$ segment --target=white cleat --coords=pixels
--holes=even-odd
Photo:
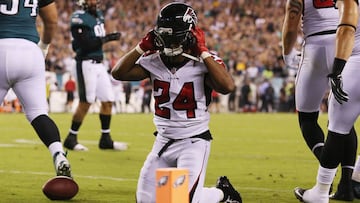
[[[83,145],[78,143],[74,146],[73,150],[76,151],[89,151],[89,149]]]
[[[114,141],[113,144],[113,149],[116,150],[120,151],[124,151],[128,149],[128,144],[123,142],[118,142]]]
[[[329,203],[329,196],[328,194],[324,194],[318,193],[312,189],[308,189],[308,190],[300,188],[301,187],[297,187],[294,189],[294,193],[296,197],[300,202],[311,203]]]
[[[53,158],[54,162],[55,169],[57,177],[58,176],[66,176],[71,178],[72,177],[71,173],[71,169],[70,164],[66,157],[66,154],[65,154],[61,152],[56,152],[58,153],[55,153]]]

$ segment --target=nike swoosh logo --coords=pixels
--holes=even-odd
[[[193,144],[201,140],[192,140],[191,143]]]

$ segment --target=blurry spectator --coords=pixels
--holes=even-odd
[[[76,89],[76,84],[75,79],[74,81],[71,75],[70,75],[68,80],[66,81],[65,86],[65,90],[67,94],[66,107],[67,112],[71,112],[72,110],[72,106],[74,99],[74,93]]]
[[[46,97],[49,107],[49,108],[51,111],[50,106],[50,100],[51,92],[57,90],[58,87],[57,86],[56,77],[54,72],[52,72],[46,71],[46,78],[45,76],[46,82]]]
[[[260,112],[271,112],[273,111],[274,103],[274,90],[271,84],[267,78],[265,78],[263,82],[260,84],[258,94],[259,92],[260,104]]]
[[[119,81],[112,78],[114,77],[111,77],[112,88],[114,93],[114,107],[113,107],[115,112],[113,113],[118,113],[125,112],[125,97],[123,85],[122,81]]]
[[[5,96],[4,100],[3,101],[0,106],[0,112],[10,113],[14,112],[18,112],[17,113],[22,111],[22,107],[16,95],[12,89],[13,88],[10,88]]]
[[[236,106],[235,102],[236,98],[236,89],[230,93],[228,99],[228,111],[230,112],[234,112],[236,110]]]
[[[211,99],[210,107],[209,105],[210,112],[217,113],[221,112],[220,111],[220,102],[219,93],[214,90],[212,90],[211,95],[212,101]]]
[[[132,91],[132,86],[131,82],[123,81],[123,87],[125,95],[125,108],[127,112],[128,110],[128,109],[130,105],[130,99]]]
[[[274,110],[274,89],[271,83],[270,83],[269,87],[266,89],[265,96],[266,104],[265,108],[266,112],[273,112]]]
[[[327,113],[328,111],[328,104],[329,90],[325,93],[325,94],[322,100],[322,102],[320,106],[320,109],[322,113]]]
[[[246,78],[245,77],[243,86],[241,88],[239,103],[239,107],[240,111],[245,112],[246,112],[250,111],[250,107],[253,105],[250,101],[250,95],[251,91],[250,84],[250,79]]]
[[[152,93],[152,86],[151,82],[149,78],[145,78],[147,79],[142,80],[140,84],[140,88],[144,89],[143,90],[142,103],[141,108],[141,112],[144,113],[145,113],[147,108],[147,112],[152,112],[151,111],[150,104],[151,103]]]
[[[266,90],[269,86],[270,84],[266,78],[259,86],[258,89],[258,96],[260,100],[259,101],[258,106],[261,112],[262,111],[265,109],[266,105],[266,101],[265,96]]]
[[[285,84],[281,87],[279,97],[278,112],[287,112],[289,111],[288,100],[288,94],[287,96],[286,91],[285,87],[286,89],[285,85],[286,87],[286,82],[283,83]]]
[[[295,101],[295,86],[291,86],[289,90],[290,92],[288,99],[288,102],[289,112],[296,112]]]

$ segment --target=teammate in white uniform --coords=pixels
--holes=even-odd
[[[328,133],[321,158],[317,176],[317,181],[315,186],[308,190],[300,188],[295,188],[295,194],[298,199],[304,202],[313,203],[325,203],[329,202],[329,197],[328,193],[335,176],[338,165],[347,155],[347,149],[357,145],[357,140],[354,139],[355,144],[348,141],[351,129],[360,113],[358,106],[360,105],[360,95],[358,92],[357,78],[353,78],[359,73],[359,48],[352,49],[354,46],[355,32],[358,25],[359,11],[357,0],[342,0],[336,4],[340,12],[340,19],[338,26],[336,37],[336,42],[335,53],[331,73],[327,76],[329,77],[332,91],[329,98],[329,118]],[[359,31],[356,32],[356,43],[360,43],[360,38]],[[351,199],[346,201],[352,201]]]
[[[240,195],[232,186],[226,176],[219,177],[216,188],[204,188],[205,174],[210,151],[211,137],[208,124],[209,120],[208,106],[210,102],[211,89],[224,94],[230,93],[235,87],[234,82],[225,68],[224,64],[220,58],[209,53],[205,43],[204,32],[196,26],[197,18],[194,10],[188,5],[181,3],[171,3],[162,8],[158,16],[156,28],[146,35],[138,45],[119,60],[112,72],[114,78],[120,80],[141,80],[149,77],[152,83],[155,102],[155,109],[154,122],[157,129],[155,142],[141,170],[136,195],[137,203],[154,203],[156,198],[155,193],[156,188],[155,176],[157,168],[172,167],[187,168],[189,172],[189,198],[191,203],[209,203],[223,201],[242,202]],[[187,56],[195,60],[184,57],[184,53],[193,55],[197,57]]]
[[[309,147],[319,161],[321,156],[324,144],[324,133],[318,123],[318,119],[320,107],[322,100],[329,88],[329,81],[327,75],[331,73],[333,59],[335,52],[335,45],[336,31],[339,19],[339,15],[333,4],[333,0],[318,1],[316,0],[287,0],[286,13],[283,26],[283,38],[282,38],[284,61],[289,66],[294,66],[293,63],[297,61],[295,46],[301,23],[303,32],[304,42],[302,49],[302,55],[303,59],[300,62],[296,80],[295,92],[296,108],[298,112],[298,120],[303,137]],[[346,142],[348,142],[347,154],[342,161],[342,177],[337,191],[331,198],[341,200],[350,200],[354,199],[351,187],[351,176],[356,156],[357,147],[355,130],[352,128],[350,136],[348,136]]]
[[[45,59],[49,45],[56,31],[57,25],[57,11],[56,6],[53,0],[26,1],[27,0],[9,0],[7,1],[0,1],[0,97],[1,103],[9,89],[12,88],[22,104],[27,119],[31,124],[41,140],[48,148],[53,157],[56,173],[58,175],[67,176],[71,177],[70,165],[66,157],[60,140],[60,136],[58,128],[51,118],[48,115],[48,107],[46,99],[45,68]],[[40,42],[39,35],[36,28],[36,20],[38,13],[43,22],[44,26]]]

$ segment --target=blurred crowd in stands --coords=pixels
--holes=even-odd
[[[295,112],[294,87],[296,71],[285,66],[281,55],[281,31],[286,1],[280,0],[193,0],[191,1],[182,1],[189,4],[197,11],[199,22],[198,26],[206,32],[206,43],[210,49],[217,52],[219,56],[223,58],[227,66],[233,75],[237,85],[237,90],[228,95],[213,94],[214,101],[208,109],[212,112]],[[121,35],[120,41],[110,42],[104,46],[106,61],[110,70],[118,58],[135,46],[144,35],[154,27],[157,13],[161,7],[171,1],[159,0],[134,0],[130,1],[124,0],[100,0],[106,23],[107,32],[120,31]],[[46,62],[49,74],[47,78],[49,86],[49,102],[59,103],[58,98],[65,97],[62,101],[64,107],[54,111],[71,111],[71,107],[65,106],[70,103],[66,98],[65,85],[71,76],[75,78],[75,68],[74,54],[71,48],[71,37],[69,27],[71,13],[78,8],[75,1],[71,0],[67,1],[57,0],[59,15],[58,33],[51,46]],[[148,97],[148,82],[140,83],[113,81],[117,101],[114,105],[114,112],[147,112],[152,110],[148,106],[149,101],[143,97]],[[327,112],[325,96],[322,111]],[[303,38],[299,37],[298,48],[300,48]],[[51,99],[55,93],[62,95]],[[41,22],[39,21],[39,29],[41,29]],[[75,89],[75,102],[77,93]]]

